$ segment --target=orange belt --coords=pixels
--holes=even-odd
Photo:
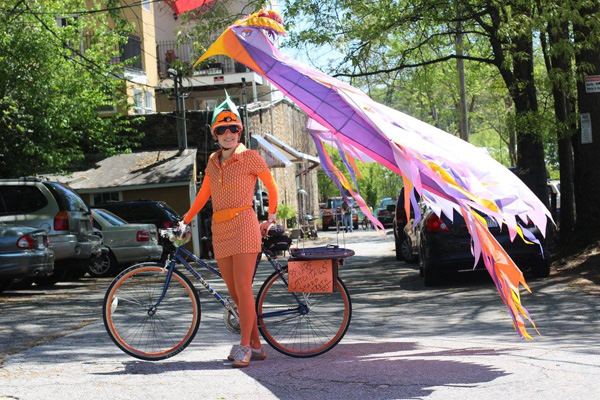
[[[225,209],[217,211],[213,213],[213,218],[216,223],[224,222],[232,219],[236,217],[239,213],[240,212],[252,208],[252,206],[244,206],[242,207]]]

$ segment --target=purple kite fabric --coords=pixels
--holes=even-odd
[[[483,151],[464,141],[435,127],[374,101],[359,89],[298,62],[280,53],[271,40],[275,35],[284,34],[281,16],[275,12],[262,10],[238,21],[228,28],[197,62],[195,66],[211,56],[224,54],[244,64],[264,77],[291,99],[309,116],[308,129],[316,143],[322,166],[342,191],[346,191],[354,197],[361,208],[368,213],[366,204],[358,192],[353,173],[351,182],[335,167],[322,143],[330,144],[341,152],[345,164],[351,172],[354,159],[366,162],[377,162],[402,176],[407,193],[411,193],[413,187],[438,216],[444,215],[452,220],[455,211],[462,215],[473,240],[472,250],[476,260],[482,259],[512,317],[515,329],[522,337],[531,338],[525,327],[525,319],[535,327],[526,309],[521,305],[519,288],[520,284],[529,290],[522,273],[490,232],[486,221],[479,213],[483,213],[508,229],[512,240],[524,240],[532,244],[540,242],[519,224],[532,222],[544,233],[551,215],[541,201],[514,174]]]

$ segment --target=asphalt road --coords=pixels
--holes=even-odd
[[[233,369],[223,360],[238,337],[224,329],[220,305],[205,294],[201,295],[203,311],[200,330],[191,346],[175,357],[161,362],[145,362],[129,357],[116,348],[106,334],[100,317],[102,297],[110,280],[85,279],[72,283],[61,283],[52,289],[4,293],[0,298],[0,357],[4,357],[0,370],[0,399],[191,399],[512,399],[600,399],[600,298],[567,285],[556,278],[529,281],[533,294],[522,292],[522,301],[537,325],[541,336],[531,329],[534,341],[522,340],[513,329],[510,317],[490,279],[483,274],[461,274],[439,287],[425,289],[416,267],[394,261],[393,239],[380,237],[374,232],[356,231],[345,236],[346,245],[357,253],[339,273],[353,296],[353,319],[345,339],[331,352],[312,359],[291,359],[267,347],[267,359],[240,370]],[[258,281],[269,272],[269,265],[260,268]],[[335,233],[320,234],[335,242]],[[224,290],[224,284],[213,284],[217,290]]]

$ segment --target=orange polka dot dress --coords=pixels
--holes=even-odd
[[[276,190],[273,183],[265,181],[264,176],[273,179],[266,163],[257,151],[247,149],[243,144],[239,144],[234,152],[222,165],[219,160],[221,151],[214,153],[210,156],[206,170],[206,176],[196,200],[184,218],[185,223],[189,223],[205,204],[209,196],[212,197],[213,212],[252,205],[256,182],[259,175],[269,191],[269,198],[271,202],[271,192]],[[212,236],[215,259],[223,258],[242,253],[257,253],[261,251],[261,236],[257,216],[252,207],[239,212],[237,216],[227,221],[219,222],[212,221]],[[276,195],[274,204],[277,204]]]

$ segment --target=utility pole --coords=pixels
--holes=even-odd
[[[178,145],[180,152],[187,149],[187,130],[185,114],[185,98],[186,96],[183,90],[183,77],[174,68],[169,68],[167,71],[168,76],[172,78],[174,83],[174,92],[176,119],[176,129]]]
[[[459,19],[457,23],[457,29],[455,47],[456,45],[457,64],[459,83],[459,101],[460,123],[460,138],[468,142],[469,133],[468,128],[466,97],[465,76],[463,54],[463,41],[462,24],[460,20],[459,3],[460,2],[456,1],[456,8]]]
[[[246,136],[245,137],[245,144],[247,148],[249,148],[251,143],[250,138],[249,124],[248,117],[247,107],[246,90],[246,80],[243,76],[241,79],[242,83],[241,85],[242,91],[242,102],[244,110],[244,120],[245,120],[244,124]]]

